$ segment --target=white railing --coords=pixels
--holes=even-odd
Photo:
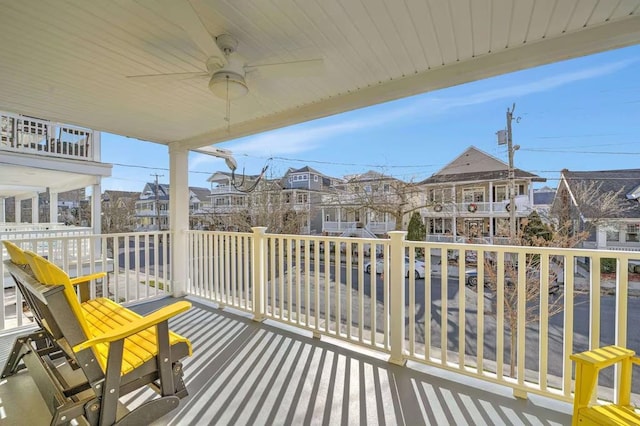
[[[78,127],[9,113],[0,112],[0,150],[4,150],[55,157],[94,160],[94,131]]]
[[[491,213],[500,216],[509,216],[509,201],[501,201],[499,202],[470,202],[454,203],[452,202],[438,203],[421,209],[421,215],[424,217],[436,217],[456,215],[463,215],[484,214]],[[532,208],[531,204],[527,198],[519,196],[516,201],[516,214],[520,216],[529,214]]]
[[[572,367],[569,354],[611,343],[640,349],[637,333],[629,333],[627,320],[630,290],[628,264],[640,258],[640,253],[546,248],[414,242],[404,241],[404,233],[391,232],[391,240],[264,234],[264,228],[254,228],[254,233],[188,232],[191,264],[189,293],[252,313],[257,319],[268,318],[388,353],[391,362],[402,363],[408,359],[511,387],[517,395],[536,393],[568,402],[572,397]],[[609,258],[615,259],[618,271],[614,280],[608,283],[600,273],[600,261]],[[374,244],[381,257],[374,262],[364,255],[364,247]],[[422,253],[430,254],[423,259],[425,275],[416,277],[416,258]],[[462,262],[452,266],[440,259],[476,259],[473,265]],[[468,284],[468,274],[475,274],[477,282],[492,281],[488,286]],[[615,388],[609,379],[602,379],[600,384],[606,388]],[[613,296],[604,295],[605,287]],[[554,294],[560,282],[559,294]]]
[[[324,221],[322,225],[323,232],[342,232],[347,230],[356,228],[358,222],[354,222],[342,221],[341,222],[335,221]]]
[[[101,296],[109,298],[120,303],[133,303],[168,295],[171,291],[171,273],[169,260],[170,256],[168,245],[170,233],[164,232],[148,233],[89,235],[58,237],[45,237],[25,239],[10,239],[24,249],[33,251],[56,263],[72,277],[103,271],[107,272],[107,278],[91,284],[90,292],[91,297]],[[3,246],[0,265],[0,277],[2,277],[4,290],[0,292],[0,331],[32,323],[29,312],[23,312],[21,295],[17,292],[12,278],[4,269],[4,261],[9,259]]]
[[[389,221],[385,222],[368,222],[365,227],[370,231],[375,234],[383,234],[387,232],[395,229],[395,221]]]
[[[66,226],[62,224],[32,224],[28,223],[22,224],[0,224],[0,240],[31,239],[43,238],[66,237],[88,235],[92,233],[92,229],[85,227]]]

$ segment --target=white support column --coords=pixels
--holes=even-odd
[[[102,161],[101,160],[101,132],[97,131],[93,131],[92,140],[92,144],[91,151],[90,151],[93,157],[93,161],[98,162]]]
[[[266,277],[265,263],[266,241],[265,234],[267,227],[252,227],[253,235],[252,265],[253,275],[252,273],[253,317],[253,321],[262,321],[265,319],[264,314],[265,275]]]
[[[50,190],[49,195],[49,222],[52,223],[58,223],[58,193],[56,192],[51,192]]]
[[[93,234],[101,234],[102,219],[101,212],[101,182],[92,185],[91,210],[91,216],[92,230]]]
[[[186,230],[188,232],[189,222],[189,201],[188,178],[188,150],[169,147],[170,164],[170,194],[169,211],[171,239],[171,264],[173,291],[174,297],[179,297],[187,294],[188,284],[188,247]]]
[[[39,195],[37,192],[31,199],[31,210],[32,212],[31,223],[35,224],[39,223]]]
[[[489,211],[491,214],[490,216],[492,217],[492,212],[493,214],[494,209],[493,182],[490,181],[489,184],[489,192],[488,196],[489,204]]]
[[[458,209],[457,211],[458,201],[456,197],[456,189],[455,185],[453,185],[451,191],[452,191],[453,209],[452,220],[452,224],[453,242],[456,242],[457,232],[457,217]]]
[[[20,223],[22,222],[21,213],[21,201],[23,200],[16,197],[14,200],[15,208],[15,223]]]
[[[404,357],[405,325],[405,279],[404,242],[407,232],[405,231],[390,231],[388,234],[391,240],[390,245],[390,259],[386,259],[390,263],[389,278],[390,306],[389,310],[390,314],[390,331],[391,335],[390,340],[391,354],[388,361],[393,364],[400,365],[405,365],[406,361]]]
[[[605,249],[607,245],[607,236],[606,229],[602,226],[596,226],[596,245],[597,249]]]
[[[5,206],[6,208],[5,202],[5,198],[0,198],[0,223],[2,223],[6,222],[6,215]]]

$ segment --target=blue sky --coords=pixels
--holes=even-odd
[[[258,173],[265,164],[269,164],[268,176],[280,176],[290,167],[298,168],[307,165],[332,176],[360,173],[372,169],[406,180],[421,180],[433,174],[472,145],[507,162],[506,147],[497,145],[495,132],[506,127],[506,110],[516,103],[515,116],[520,118],[513,125],[513,141],[522,147],[515,154],[515,166],[549,179],[547,185],[555,187],[561,170],[596,170],[640,168],[640,45],[626,48],[530,69],[428,93],[252,136],[229,141],[218,146],[234,151],[241,171],[251,174]],[[168,147],[103,133],[102,161],[114,164],[112,177],[103,181],[103,189],[141,191],[145,183],[153,181],[151,174],[159,173],[162,183],[169,183]],[[222,160],[191,153],[189,185],[208,187],[207,178],[216,170],[228,170]]]

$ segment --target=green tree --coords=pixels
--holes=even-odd
[[[535,246],[539,245],[540,240],[547,241],[552,241],[554,231],[551,226],[543,222],[538,213],[534,211],[528,217],[526,221],[523,221],[522,230],[522,238],[521,245]]]
[[[414,211],[410,219],[407,230],[408,230],[407,239],[413,241],[425,241],[426,235],[426,228],[418,211]]]

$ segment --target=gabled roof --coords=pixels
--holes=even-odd
[[[457,182],[480,181],[491,181],[508,179],[508,164],[489,154],[480,150],[473,146],[469,146],[465,151],[435,174],[421,182],[421,184],[437,184]],[[536,175],[517,168],[514,171],[516,179],[531,179],[532,181],[543,182],[547,180]]]
[[[376,171],[370,170],[361,174],[345,176],[344,178],[346,182],[344,183],[357,182],[375,181],[388,180],[399,180],[391,176],[387,175]]]
[[[561,179],[569,188],[574,194],[579,185],[589,185],[595,182],[595,186],[594,190],[603,195],[609,193],[621,191],[619,198],[621,203],[627,202],[631,203],[630,199],[627,195],[631,193],[640,186],[640,169],[629,169],[594,171],[570,171],[565,169],[561,173]],[[619,212],[616,217],[625,218],[640,218],[640,205],[636,202],[631,209],[624,210]],[[586,219],[589,219],[590,206],[581,205],[576,207],[578,207]],[[573,198],[574,203],[580,201]]]
[[[193,195],[194,195],[198,198],[200,202],[203,202],[208,201],[208,197],[211,195],[211,191],[207,188],[197,187],[189,187],[189,189]]]

